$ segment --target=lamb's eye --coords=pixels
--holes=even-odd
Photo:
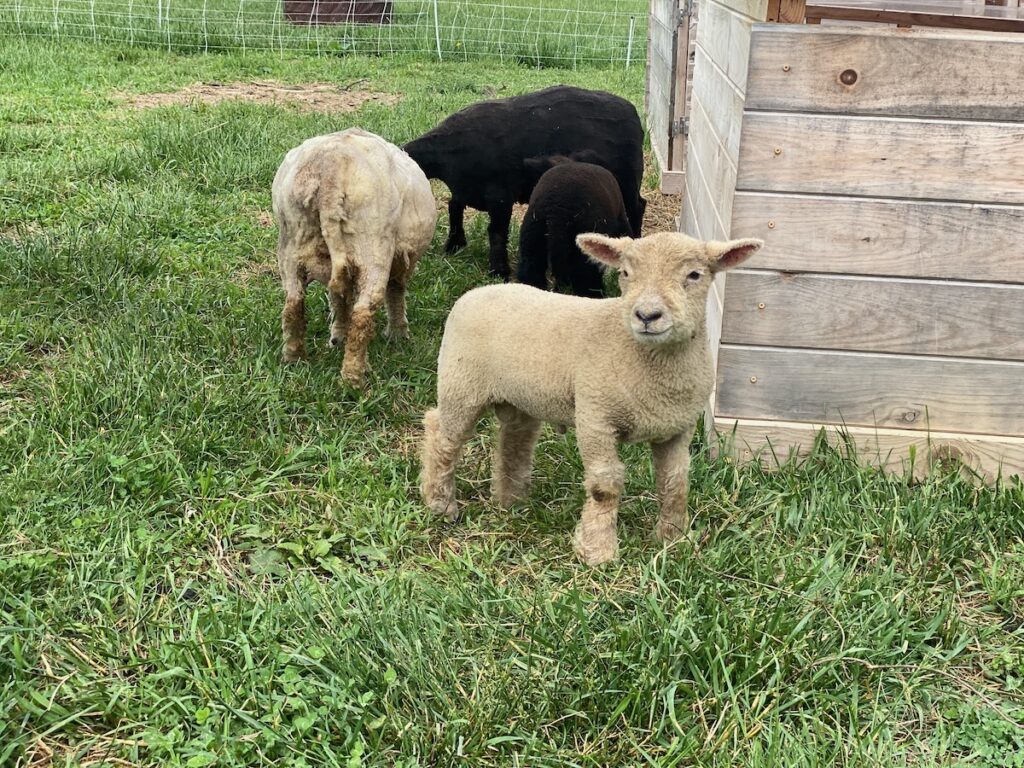
[[[630,275],[629,271],[627,269],[623,269],[620,274],[622,278],[626,278],[628,279]]]
[[[703,274],[699,271],[693,271],[688,274],[687,279],[687,283],[693,283],[699,281]]]

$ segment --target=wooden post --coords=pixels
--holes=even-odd
[[[769,0],[768,6],[767,21],[781,23],[792,23],[801,24],[805,22],[806,0]]]
[[[688,95],[690,23],[692,11],[692,0],[679,0],[677,15],[678,24],[674,46],[674,79],[672,97],[668,168],[674,171],[682,171],[685,164],[686,150],[686,123],[688,116]]]

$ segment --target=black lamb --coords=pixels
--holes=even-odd
[[[529,200],[529,206],[521,228],[518,276],[519,282],[543,289],[548,288],[547,273],[549,263],[557,290],[569,290],[579,296],[601,298],[604,294],[601,268],[580,251],[575,242],[577,234],[593,232],[615,237],[632,235],[632,230],[625,208],[622,194],[616,178],[605,168],[590,162],[576,162],[589,154],[577,153],[571,158],[559,157],[531,159],[527,163],[527,168],[550,167],[540,178]]]
[[[450,189],[450,231],[445,250],[452,252],[466,245],[462,214],[467,206],[488,212],[490,219],[488,231],[491,273],[508,279],[508,233],[513,203],[528,201],[536,179],[531,177],[523,162],[529,158],[568,154],[589,149],[618,180],[632,230],[639,237],[645,203],[639,192],[643,171],[643,130],[635,107],[628,101],[612,94],[566,86],[556,86],[533,93],[499,100],[480,102],[455,113],[403,148],[418,163],[428,177],[443,180]]]

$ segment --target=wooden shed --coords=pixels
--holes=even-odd
[[[959,459],[986,478],[1024,473],[1024,34],[976,29],[1024,30],[1024,8],[975,2],[912,2],[861,0],[812,4],[797,0],[701,0],[689,111],[682,230],[706,239],[759,236],[767,245],[746,267],[719,279],[709,300],[709,329],[718,377],[706,419],[721,448],[741,459],[781,460],[808,450],[823,427],[832,442],[855,444],[860,458],[897,469],[912,456],[919,471],[938,459]]]

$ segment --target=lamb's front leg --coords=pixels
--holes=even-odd
[[[614,432],[589,428],[577,422],[577,438],[585,473],[585,484],[586,498],[580,521],[575,529],[573,541],[575,552],[588,565],[595,566],[617,558],[618,546],[616,525],[618,506],[624,488],[624,467],[618,456],[618,443]]]
[[[651,444],[653,454],[657,486],[660,504],[660,514],[655,529],[655,536],[659,542],[669,543],[689,534],[688,496],[690,455],[689,451],[694,429],[690,429],[666,441]]]

